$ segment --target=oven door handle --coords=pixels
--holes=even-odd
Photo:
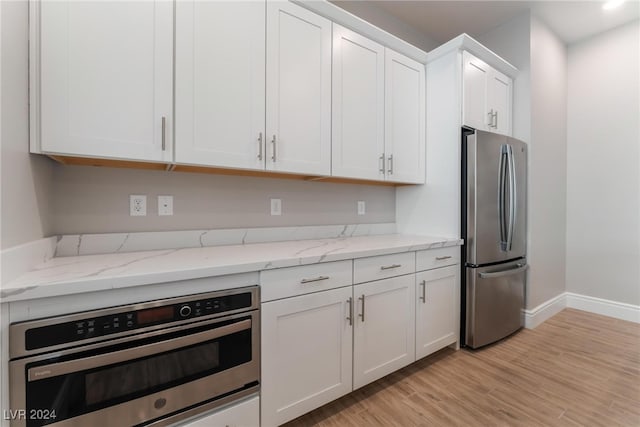
[[[172,350],[196,344],[252,328],[251,327],[251,319],[246,319],[241,321],[209,330],[133,348],[118,351],[79,359],[40,366],[28,369],[28,380],[29,382],[94,368],[118,363]]]

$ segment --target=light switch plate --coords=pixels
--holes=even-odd
[[[169,195],[164,195],[162,196],[158,196],[158,216],[169,216],[173,215],[173,196]]]
[[[273,216],[277,216],[282,215],[282,204],[281,199],[270,199],[271,209],[271,215]]]
[[[357,214],[360,215],[365,215],[366,211],[366,206],[365,201],[358,201],[357,204]]]

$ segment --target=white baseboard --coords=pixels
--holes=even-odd
[[[568,308],[573,308],[632,322],[640,323],[640,306],[613,301],[589,296],[566,292],[566,300]]]
[[[524,322],[525,328],[534,329],[542,323],[561,311],[565,308],[572,308],[636,323],[640,323],[640,306],[624,303],[569,292],[565,292],[557,296],[530,310],[523,310]]]
[[[533,329],[542,323],[561,311],[567,306],[566,299],[566,292],[565,292],[549,300],[530,310],[523,310],[524,318],[524,326],[528,329]]]

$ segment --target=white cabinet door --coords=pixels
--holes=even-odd
[[[119,158],[152,161],[172,161],[173,51],[173,3],[164,1],[109,1],[99,2],[57,1],[41,1],[33,4],[40,12],[39,43],[39,87],[40,109],[40,148],[42,152],[95,157]]]
[[[330,175],[331,128],[331,21],[289,2],[270,0],[267,4],[267,106],[266,127],[267,155],[266,166],[267,170],[317,175]]]
[[[457,342],[459,338],[459,325],[460,307],[459,303],[460,269],[459,264],[454,266],[439,268],[422,272],[416,274],[416,359],[424,357],[446,346]]]
[[[386,177],[388,181],[411,183],[425,183],[425,118],[425,70],[424,65],[387,48],[385,55],[385,129]]]
[[[354,389],[361,387],[403,367],[415,361],[415,275],[411,274],[354,286],[355,317],[354,322],[354,358],[353,363],[354,381]]]
[[[384,47],[356,33],[334,23],[333,27],[332,142],[332,176],[383,180],[382,158],[384,154]]]
[[[264,170],[265,83],[265,1],[191,1],[176,2],[176,79],[175,102],[176,162],[189,164]]]
[[[490,130],[489,126],[492,121],[488,106],[488,84],[490,68],[485,62],[477,58],[465,51],[463,54],[463,124],[476,129],[485,130]]]
[[[202,417],[182,425],[184,427],[260,427],[259,416],[259,410],[260,402],[258,396],[225,407],[210,415]]]
[[[261,412],[261,426],[266,427],[280,425],[352,391],[352,328],[349,318],[350,306],[349,301],[352,295],[352,286],[284,299],[262,304],[262,326],[261,351],[262,355]]]
[[[493,119],[492,129],[495,132],[507,135],[511,135],[512,105],[512,79],[493,69],[488,82],[488,103],[490,111],[493,110],[495,115]]]

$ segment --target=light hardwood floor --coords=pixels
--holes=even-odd
[[[640,325],[572,309],[566,309],[533,330],[523,330],[503,341],[478,351],[445,349],[291,422],[285,427],[417,426],[640,426]]]

